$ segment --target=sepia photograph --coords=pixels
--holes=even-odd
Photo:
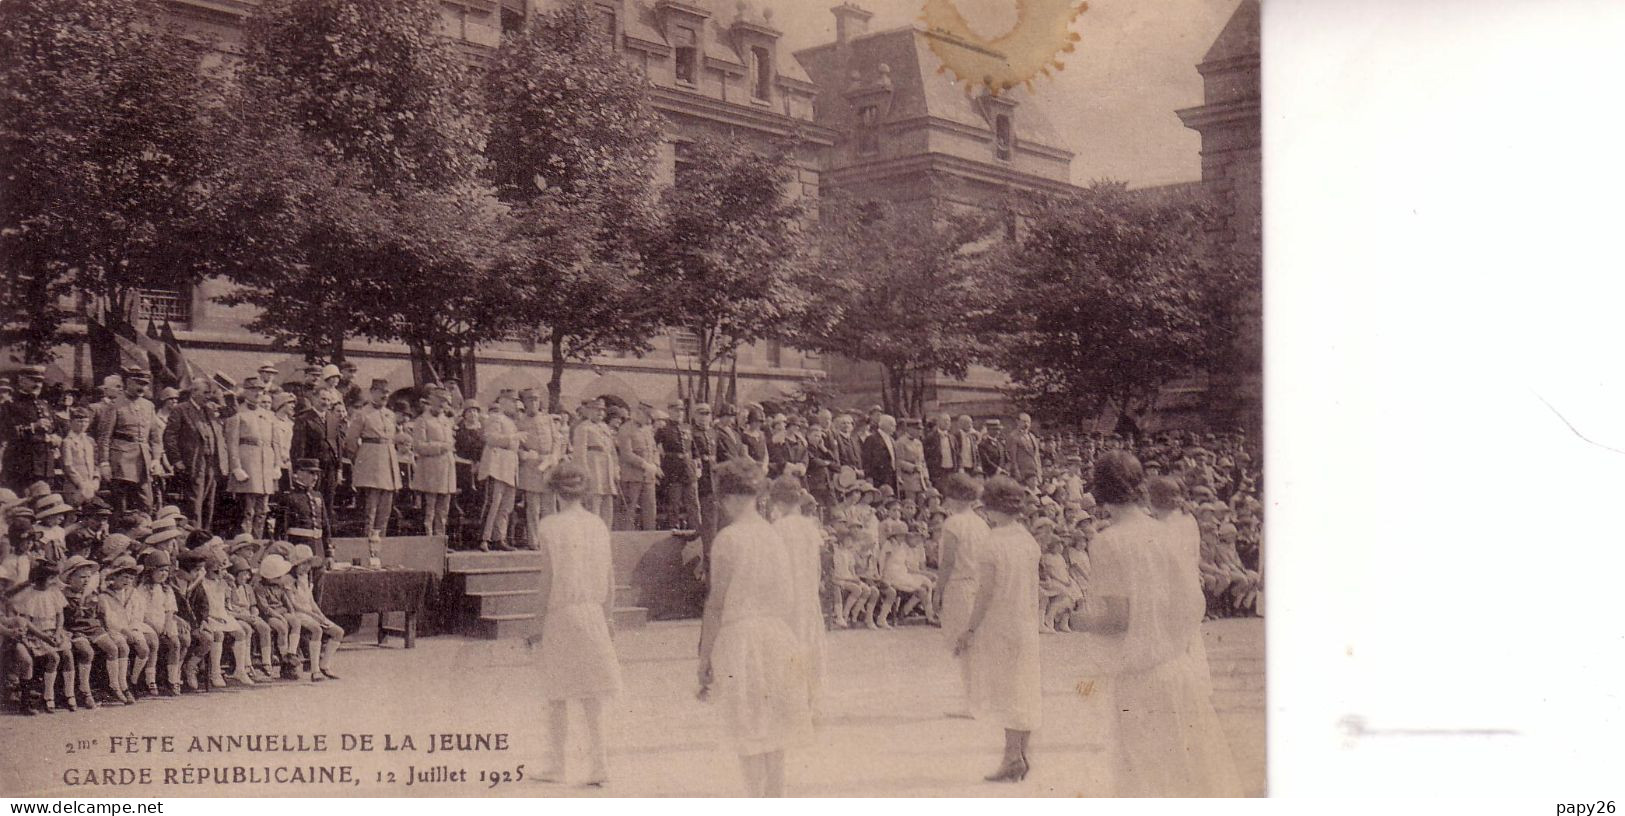
[[[1264,361],[1260,2],[1245,0],[0,0],[0,797],[1257,797],[1266,796]]]

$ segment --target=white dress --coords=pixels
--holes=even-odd
[[[1010,730],[1034,731],[1041,722],[1039,574],[1040,548],[1035,540],[1019,522],[992,529],[978,551],[977,582],[993,582],[992,601],[968,649],[970,706],[974,715]]]
[[[782,750],[807,739],[811,732],[811,719],[801,646],[792,629],[794,596],[787,550],[774,528],[763,519],[734,523],[719,532],[712,545],[712,587],[724,587],[719,628],[712,651],[712,672],[716,701],[724,724],[724,739],[738,754],[752,755]]]
[[[949,517],[944,523],[941,533],[942,549],[945,559],[947,553],[953,552],[953,573],[944,577],[941,617],[943,634],[951,650],[967,627],[976,594],[976,563],[990,529],[983,518],[973,511],[968,510]]]
[[[579,507],[545,517],[538,526],[538,539],[549,560],[550,588],[542,626],[539,660],[540,689],[545,700],[558,700],[613,696],[621,690],[621,677],[617,658],[610,636],[605,611],[612,589],[612,556],[609,530],[601,518]]]
[[[1106,680],[1106,698],[1115,719],[1114,756],[1115,795],[1121,797],[1162,796],[1236,796],[1241,792],[1228,743],[1212,706],[1210,687],[1190,648],[1206,609],[1188,542],[1179,525],[1159,521],[1133,510],[1098,535],[1091,546],[1092,588],[1099,599],[1126,598],[1129,606],[1126,631],[1113,635],[1087,634],[1086,649]]]
[[[789,562],[793,597],[791,627],[802,648],[804,672],[808,682],[809,701],[815,714],[819,710],[823,687],[826,653],[826,633],[820,600],[821,590],[821,554],[822,532],[817,523],[808,517],[798,515],[778,519],[773,525],[785,545]]]

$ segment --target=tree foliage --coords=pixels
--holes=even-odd
[[[805,332],[797,327],[816,316],[812,291],[817,285],[804,206],[787,192],[795,173],[792,157],[785,151],[761,152],[737,140],[708,137],[686,144],[685,167],[673,185],[663,193],[660,219],[642,241],[647,274],[667,313],[667,324],[693,333],[697,339],[695,400],[711,400],[710,378],[718,362],[732,357],[741,346],[770,338],[791,339]]]
[[[136,288],[185,286],[199,275],[195,214],[207,192],[198,182],[216,163],[206,104],[212,93],[211,81],[199,68],[197,47],[160,23],[156,5],[148,0],[8,0],[0,5],[0,259],[7,271],[0,292],[0,342],[20,345],[29,360],[48,360],[66,314],[57,307],[60,298],[82,295],[93,309],[119,316]]]
[[[1120,185],[1098,184],[1070,197],[1041,202],[1032,209],[1021,240],[988,260],[1014,274],[1008,300],[998,312],[1000,335],[999,366],[1012,377],[1014,397],[1050,420],[1072,423],[1093,419],[1109,404],[1126,413],[1147,406],[1164,383],[1207,369],[1229,349],[1236,330],[1235,298],[1248,287],[1249,270],[1215,250],[1206,236],[1215,212],[1205,199],[1129,192]]]
[[[558,410],[563,371],[568,360],[586,361],[607,350],[642,352],[660,324],[660,313],[641,278],[637,249],[632,240],[652,219],[654,169],[665,120],[651,105],[647,79],[604,42],[585,3],[576,2],[540,15],[521,32],[505,39],[485,77],[492,125],[487,147],[491,178],[500,197],[513,206],[516,230],[509,240],[523,246],[524,261],[515,267],[512,307],[532,335],[548,343],[553,362],[549,388],[552,410]]]
[[[821,280],[816,311],[823,319],[806,323],[795,344],[809,349],[877,363],[883,368],[882,399],[887,411],[899,416],[918,416],[923,412],[926,384],[938,373],[964,378],[971,364],[986,358],[991,351],[986,335],[978,331],[1004,291],[999,270],[974,262],[999,230],[999,214],[980,210],[956,212],[939,219],[923,208],[909,208],[891,202],[834,197],[822,203],[819,227]]]

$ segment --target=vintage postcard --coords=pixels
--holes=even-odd
[[[1265,792],[1260,16],[1258,0],[845,0],[9,0],[0,6],[0,184],[0,513],[0,795],[21,797],[646,796],[1263,796]]]

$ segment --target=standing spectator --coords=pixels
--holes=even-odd
[[[457,487],[454,459],[455,433],[451,419],[447,412],[447,401],[444,389],[430,388],[428,409],[415,421],[412,433],[413,445],[416,461],[413,473],[411,488],[420,494],[423,502],[425,533],[431,536],[446,535],[450,504]]]
[[[956,439],[952,430],[950,416],[946,413],[939,413],[931,419],[925,430],[922,442],[923,454],[929,480],[934,484],[940,484],[946,475],[954,471],[957,465],[957,452]]]
[[[656,486],[662,475],[659,450],[656,445],[653,432],[649,425],[652,406],[641,402],[638,411],[616,431],[616,446],[620,461],[620,489],[626,509],[626,525],[632,529],[651,530],[655,528],[656,506]]]
[[[854,432],[855,418],[850,414],[842,414],[835,421],[835,431],[831,444],[837,455],[837,470],[841,467],[851,467],[860,479],[865,476],[863,457],[860,442]]]
[[[669,414],[658,410],[652,413],[655,430],[655,440],[660,448],[662,477],[660,485],[661,497],[660,507],[664,509],[667,529],[699,530],[701,519],[698,476],[700,469],[694,432],[688,422],[681,403],[673,403]]]
[[[536,534],[543,516],[553,511],[556,500],[550,492],[548,486],[549,471],[562,459],[562,452],[555,443],[554,417],[540,410],[540,394],[533,388],[526,388],[519,392],[522,409],[514,421],[520,436],[516,487],[524,502],[526,525],[525,547],[537,549]]]
[[[77,507],[95,496],[100,488],[100,478],[95,457],[95,444],[88,433],[92,417],[91,410],[81,407],[72,408],[68,433],[61,442],[60,460],[63,473],[63,496],[67,503]]]
[[[700,506],[697,526],[706,545],[713,539],[718,528],[714,490],[715,486],[715,471],[718,461],[720,442],[719,426],[712,426],[712,411],[709,403],[699,403],[693,407],[694,418],[693,431],[695,472]]]
[[[115,506],[119,512],[152,509],[152,482],[162,445],[155,423],[154,406],[145,396],[150,380],[148,373],[131,367],[123,372],[124,393],[108,407],[107,423],[100,429],[98,440],[98,456],[101,480],[112,488]]]
[[[306,405],[295,417],[288,458],[294,460],[313,459],[318,462],[322,473],[321,488],[327,505],[332,508],[334,500],[334,489],[337,483],[342,449],[342,423],[338,422],[334,408],[338,398],[336,391],[324,387],[306,401]],[[336,367],[329,366],[336,374]]]
[[[344,447],[353,455],[352,483],[363,497],[365,535],[370,539],[381,538],[387,531],[396,491],[401,488],[399,463],[395,448],[398,432],[392,411],[386,407],[389,385],[387,380],[375,377],[369,390],[369,403],[358,410],[350,421]]]
[[[930,483],[923,443],[920,438],[921,422],[918,418],[906,418],[903,422],[903,436],[895,442],[895,461],[899,496],[904,500],[923,503],[922,495]]]
[[[457,476],[457,499],[460,516],[466,518],[479,518],[479,509],[483,507],[479,483],[475,476],[477,465],[483,454],[483,420],[479,406],[469,403],[462,410],[462,415],[454,429],[454,447]]]
[[[835,450],[833,438],[833,429],[827,429],[815,425],[809,430],[807,444],[807,473],[806,482],[808,490],[822,508],[826,509],[834,505],[835,498],[831,485],[831,480],[839,469],[838,456]]]
[[[162,505],[168,503],[166,497],[174,491],[175,486],[169,482],[174,473],[172,465],[167,454],[167,447],[160,442],[165,438],[167,425],[179,400],[179,391],[172,387],[165,387],[159,391],[155,402],[154,424],[160,443],[160,449],[156,457],[154,471],[154,506]]]
[[[502,389],[498,394],[494,408],[483,424],[483,451],[475,477],[485,482],[486,491],[479,548],[483,551],[494,549],[506,551],[513,548],[507,543],[517,477],[519,434],[513,418],[516,412],[515,395],[513,389]]]
[[[272,394],[270,401],[273,431],[272,439],[278,475],[277,483],[280,489],[286,489],[292,470],[291,446],[294,433],[294,409],[296,401],[295,396],[285,390]]]
[[[984,424],[982,435],[977,444],[977,468],[984,479],[990,479],[997,475],[1009,473],[1002,431],[1002,422],[997,419],[989,419]]]
[[[614,519],[614,497],[618,490],[619,469],[613,434],[604,423],[605,403],[600,397],[584,404],[585,417],[572,432],[572,458],[586,473],[587,485],[583,506],[601,517],[607,526],[612,526]]]
[[[1020,483],[1027,485],[1032,480],[1043,480],[1043,470],[1039,441],[1032,431],[1032,420],[1028,413],[1020,413],[1015,418],[1015,423],[1006,441],[1006,458],[1010,475]]]
[[[243,382],[240,409],[224,422],[224,433],[231,477],[228,488],[237,498],[241,515],[241,530],[255,538],[263,537],[269,505],[269,496],[276,491],[280,474],[274,442],[274,421],[268,409],[268,398],[261,390],[257,379],[250,377]]]
[[[896,420],[889,415],[881,414],[875,422],[875,430],[862,442],[863,470],[866,476],[876,487],[889,486],[895,491],[897,487],[896,454],[893,436],[896,429]]]
[[[216,490],[220,478],[229,474],[230,466],[223,431],[212,406],[208,404],[209,387],[204,381],[193,382],[186,399],[176,406],[165,429],[164,442],[167,456],[176,473],[176,479],[186,492],[190,516],[200,529],[212,529]]]

